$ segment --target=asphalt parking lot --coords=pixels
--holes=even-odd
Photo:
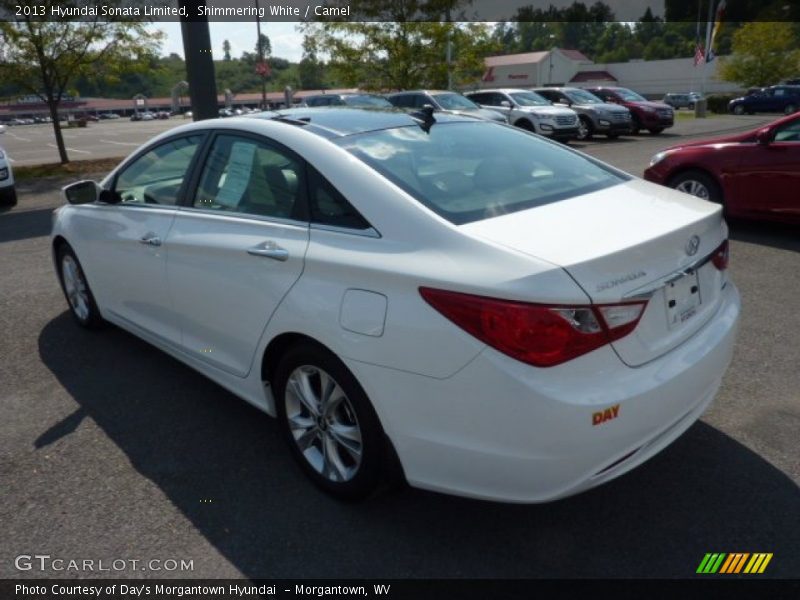
[[[691,577],[706,552],[772,552],[774,557],[763,577],[796,578],[800,573],[800,336],[800,277],[800,229],[793,227],[732,223],[731,273],[743,296],[743,315],[734,360],[715,403],[705,416],[671,447],[627,475],[582,495],[546,505],[522,506],[472,501],[405,488],[356,505],[335,502],[311,486],[293,463],[273,421],[187,367],[116,327],[87,333],[73,324],[54,276],[48,243],[51,210],[61,203],[56,190],[64,181],[53,179],[19,184],[20,205],[0,214],[0,401],[4,418],[0,422],[0,577],[84,576],[329,578],[662,577]],[[769,117],[682,120],[665,134],[574,144],[586,152],[639,175],[654,152],[687,137],[756,126]],[[13,559],[20,554],[45,554],[64,559],[193,560],[192,571],[57,572],[17,571]],[[120,127],[119,141],[135,142],[122,128],[162,126],[156,122],[103,124],[86,132],[109,132]],[[25,137],[23,126],[10,132]]]
[[[168,120],[159,120],[132,122],[126,118],[88,123],[86,128],[63,128],[63,137],[71,160],[83,160],[125,156],[158,133],[179,125],[191,122],[180,117],[174,117]],[[12,161],[12,166],[22,166],[60,162],[55,142],[52,123],[31,125],[8,127],[4,135],[0,135],[0,144],[8,153]]]

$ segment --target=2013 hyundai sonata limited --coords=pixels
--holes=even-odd
[[[648,459],[681,435],[709,406],[731,358],[740,307],[739,294],[727,274],[727,231],[719,206],[633,177],[568,148],[510,126],[447,114],[312,108],[187,124],[158,136],[124,161],[100,183],[79,182],[64,188],[68,203],[54,215],[52,249],[58,276],[77,323],[88,328],[107,320],[147,340],[278,419],[293,454],[313,482],[339,497],[361,498],[382,483],[383,473],[402,473],[413,486],[473,497],[518,502],[540,502],[571,495],[617,477]]]

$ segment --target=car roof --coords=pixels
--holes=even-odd
[[[373,131],[414,125],[418,125],[420,121],[407,112],[398,109],[376,108],[323,107],[285,109],[271,112],[264,112],[246,116],[241,119],[272,119],[306,127],[310,131],[329,139]],[[437,112],[435,116],[436,122],[475,122],[474,118]],[[232,119],[226,119],[229,123]]]
[[[468,93],[470,94],[474,93],[489,92],[512,93],[528,92],[535,91],[530,89],[516,88],[490,88],[486,89],[482,89],[476,90]]]
[[[430,94],[453,93],[458,94],[458,92],[445,90],[429,89],[417,89],[415,90],[405,90],[391,93],[386,95],[389,97],[396,96],[404,94]]]

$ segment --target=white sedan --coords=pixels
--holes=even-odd
[[[80,181],[64,189],[68,204],[57,210],[51,239],[57,273],[76,321],[87,328],[109,321],[145,339],[278,419],[293,454],[312,481],[334,495],[354,499],[371,493],[387,473],[400,473],[414,486],[466,496],[516,502],[542,502],[574,494],[613,479],[647,460],[681,435],[709,407],[731,358],[740,310],[739,293],[727,275],[727,230],[719,206],[633,177],[575,151],[510,126],[445,114],[310,108],[193,123],[164,132],[130,156],[99,184]]]

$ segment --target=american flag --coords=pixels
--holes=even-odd
[[[702,45],[698,43],[696,47],[696,51],[694,57],[694,65],[695,67],[701,64],[705,61],[705,54]]]

